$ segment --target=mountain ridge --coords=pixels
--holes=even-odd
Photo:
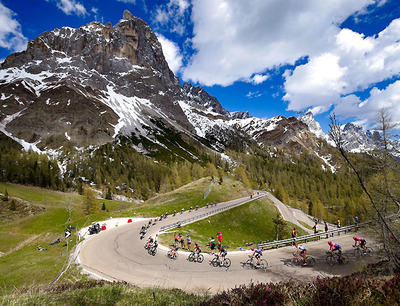
[[[202,87],[180,82],[170,69],[164,57],[161,44],[146,22],[125,11],[121,20],[115,25],[93,22],[76,29],[66,27],[45,32],[29,42],[26,50],[11,55],[1,64],[0,75],[1,102],[0,115],[0,130],[15,140],[38,151],[60,150],[65,147],[84,147],[109,143],[121,136],[137,139],[137,147],[143,149],[143,139],[147,139],[157,147],[169,147],[160,136],[171,131],[201,146],[221,152],[230,147],[244,149],[253,142],[264,148],[279,147],[291,150],[295,153],[319,151],[318,139],[329,141],[310,111],[299,118],[278,116],[268,119],[252,118],[248,112],[230,112],[224,109],[217,99],[205,91]]]

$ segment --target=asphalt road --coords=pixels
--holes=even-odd
[[[352,244],[353,244],[352,235],[343,235],[331,238],[333,242],[338,243],[342,246],[345,254],[349,254],[350,261],[349,265],[342,265],[328,266],[325,261],[326,256],[325,252],[328,248],[327,240],[306,243],[308,254],[314,257],[317,262],[316,267],[294,267],[289,264],[295,247],[287,247],[265,251],[262,257],[268,261],[269,267],[264,273],[259,270],[243,268],[240,263],[246,261],[250,252],[246,251],[228,252],[228,257],[233,261],[230,268],[213,267],[208,263],[214,256],[204,253],[205,258],[204,263],[190,262],[186,259],[189,253],[180,251],[178,260],[173,260],[166,257],[167,248],[160,246],[157,253],[154,257],[149,255],[143,247],[146,239],[139,240],[139,231],[144,222],[136,222],[105,231],[90,237],[81,243],[77,251],[77,261],[86,273],[90,274],[94,278],[125,281],[143,287],[179,288],[185,291],[199,294],[214,293],[240,285],[252,282],[276,282],[292,280],[303,282],[311,281],[318,276],[346,275],[360,268],[363,262],[354,258]],[[186,212],[175,217],[170,216],[156,225],[150,228],[146,238],[159,232],[161,226],[182,220],[195,215],[205,214],[206,208],[202,208],[197,211]],[[247,197],[233,201],[218,204],[218,207],[230,205],[236,201],[251,200]]]

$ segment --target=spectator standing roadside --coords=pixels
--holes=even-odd
[[[222,233],[220,232],[219,231],[217,236],[218,238],[218,249],[221,248],[222,244]]]
[[[179,238],[181,245],[182,250],[184,247],[184,237],[180,232],[179,237]]]
[[[214,237],[211,237],[210,240],[210,247],[213,254],[215,247],[215,242]]]
[[[328,232],[328,225],[326,221],[324,221],[325,230],[326,234],[326,238],[328,238],[328,236],[329,236],[327,232]]]
[[[296,239],[297,233],[296,228],[293,228],[292,233],[291,231],[292,239],[293,237],[294,241],[292,241],[292,246],[294,244]]]
[[[318,234],[318,224],[316,221],[313,227],[314,231],[314,234]],[[319,240],[319,237],[316,237],[315,240]]]
[[[359,231],[358,230],[357,226],[358,222],[358,216],[355,216],[354,219],[355,232]]]
[[[188,250],[191,251],[191,238],[189,234],[188,233],[186,238],[187,242]]]

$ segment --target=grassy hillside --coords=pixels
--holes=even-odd
[[[224,180],[222,184],[217,183],[213,184],[211,191],[205,200],[202,196],[209,186],[211,178],[205,178],[182,187],[173,192],[167,193],[140,204],[136,204],[128,202],[99,199],[95,199],[96,212],[88,216],[84,214],[81,202],[85,201],[84,197],[74,193],[66,193],[33,187],[4,183],[0,183],[0,192],[9,194],[8,202],[0,198],[0,252],[4,255],[0,257],[0,295],[9,292],[15,287],[29,286],[33,284],[47,284],[56,278],[70,251],[77,242],[74,234],[71,239],[68,252],[64,238],[64,229],[70,224],[77,228],[87,225],[94,221],[106,220],[110,217],[135,216],[158,216],[167,211],[171,213],[175,209],[187,208],[198,204],[202,206],[211,201],[225,201],[248,194],[245,188],[239,183],[230,179]],[[65,276],[64,281],[72,277],[73,281],[82,277],[74,270]],[[13,199],[17,202],[16,210],[10,210],[10,204]],[[62,242],[52,246],[48,245],[59,237]],[[37,246],[46,247],[48,251],[37,251]],[[68,221],[69,215],[67,207],[71,207],[71,221]],[[103,202],[107,210],[101,210]]]
[[[64,237],[64,230],[70,224],[77,228],[96,220],[104,220],[115,214],[122,207],[130,207],[132,203],[117,201],[109,201],[101,199],[96,199],[97,213],[87,216],[83,213],[81,204],[84,198],[76,193],[65,193],[27,186],[0,183],[0,190],[3,194],[6,189],[9,195],[9,200],[0,199],[1,214],[0,219],[0,252],[4,253],[0,258],[0,285],[2,289],[0,294],[7,293],[15,287],[19,288],[26,285],[37,284],[46,284],[53,280],[58,274],[68,254]],[[12,199],[18,203],[15,212],[9,209]],[[69,245],[70,249],[77,243],[73,235]],[[62,242],[52,246],[48,245],[59,237]],[[71,221],[68,221],[69,215],[67,207],[72,207]],[[37,251],[37,246],[45,247],[48,251]],[[100,210],[104,202],[108,210]],[[26,211],[27,207],[38,208]]]
[[[203,196],[209,186],[211,181],[211,177],[206,177],[181,187],[171,192],[165,193],[158,196],[133,207],[130,211],[134,212],[138,215],[142,215],[150,217],[159,216],[166,213],[168,211],[171,215],[175,209],[179,212],[183,208],[187,210],[193,205],[193,209],[197,205],[202,207],[211,202],[223,202],[249,195],[250,191],[248,188],[244,187],[242,183],[229,178],[224,179],[222,183],[216,182],[212,185],[210,192],[205,199]]]
[[[86,282],[77,282],[73,284],[63,284],[43,290],[34,287],[22,293],[17,291],[5,296],[0,300],[0,304],[25,305],[197,305],[207,300],[207,297],[189,294],[177,289],[170,290],[155,288],[145,288],[143,289],[123,283],[109,283],[101,281],[90,281]]]
[[[178,232],[191,235],[193,243],[196,242],[202,246],[202,250],[207,251],[206,245],[212,236],[217,242],[217,233],[220,232],[223,234],[223,245],[228,247],[228,250],[233,250],[241,247],[245,247],[247,243],[258,243],[261,241],[271,241],[276,239],[275,225],[272,220],[276,218],[277,211],[273,203],[265,199],[253,201],[202,220],[182,227]],[[290,238],[293,226],[290,222],[285,222],[285,226],[279,239]],[[161,238],[164,243],[169,245],[173,243],[173,232],[164,234]],[[299,236],[306,233],[299,228],[298,232]]]

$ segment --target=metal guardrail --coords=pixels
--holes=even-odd
[[[360,223],[356,225],[352,225],[333,229],[315,234],[311,234],[298,237],[281,240],[274,241],[270,242],[261,242],[257,244],[257,248],[264,249],[270,247],[276,247],[283,246],[291,244],[295,242],[300,242],[304,241],[306,244],[308,240],[315,239],[320,240],[322,236],[322,238],[332,237],[335,233],[339,235],[342,232],[346,233],[345,234],[353,229],[368,225],[372,223],[374,221],[367,221],[369,222]]]
[[[191,222],[195,220],[201,219],[219,212],[230,209],[234,207],[239,206],[253,200],[263,197],[266,194],[260,194],[256,196],[249,197],[249,199],[233,204],[210,211],[204,214],[203,214],[186,219],[164,226],[160,227],[160,232],[164,232],[171,229],[180,227],[179,226],[179,225],[183,225]]]

